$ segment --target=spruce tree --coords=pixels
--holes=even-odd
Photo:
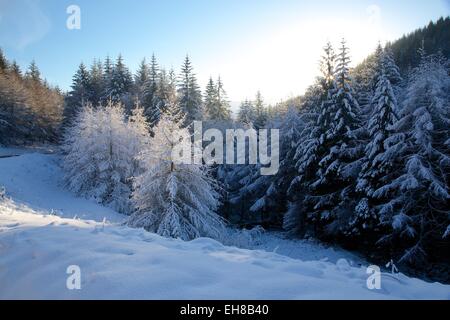
[[[41,81],[41,77],[39,69],[35,61],[33,60],[30,64],[28,69],[25,75],[26,78],[36,83],[40,83]]]
[[[427,56],[422,48],[419,52],[420,60],[419,65],[413,69],[406,89],[405,98],[400,114],[400,119],[394,127],[404,139],[397,139],[394,144],[403,160],[403,166],[400,170],[399,178],[387,180],[384,185],[375,191],[374,195],[378,197],[388,197],[390,200],[382,206],[380,212],[383,224],[391,228],[391,232],[384,237],[381,242],[389,245],[401,262],[412,263],[418,265],[423,264],[427,258],[441,256],[441,252],[435,249],[432,244],[441,239],[445,234],[450,221],[448,207],[450,197],[449,190],[450,155],[448,126],[450,122],[450,110],[447,93],[450,87],[450,79],[446,65],[433,56]]]
[[[219,108],[218,103],[217,89],[212,78],[213,77],[210,77],[205,90],[204,105],[205,118],[209,120],[214,120],[217,114],[217,109]]]
[[[134,92],[136,97],[141,104],[143,103],[144,99],[145,87],[148,82],[150,77],[150,73],[148,65],[145,58],[144,57],[141,62],[136,73],[134,80]]]
[[[90,74],[89,93],[90,95],[89,100],[92,104],[95,107],[100,105],[102,100],[103,95],[105,88],[103,69],[103,65],[101,61],[95,59],[90,69]]]
[[[261,94],[260,91],[257,91],[256,98],[254,102],[255,118],[253,123],[256,130],[257,129],[263,128],[267,120],[267,115],[263,99]]]
[[[126,66],[123,61],[122,55],[119,55],[116,61],[116,63],[112,71],[111,78],[109,85],[107,88],[107,96],[114,102],[119,102],[123,101],[126,97],[125,96],[131,92],[133,82],[131,74]]]
[[[244,124],[248,125],[252,125],[255,120],[256,116],[255,115],[255,110],[253,105],[252,102],[247,99],[246,100],[242,102],[239,108],[238,115],[238,121]]]
[[[202,97],[201,92],[198,86],[196,77],[193,72],[193,68],[191,64],[190,60],[187,55],[181,69],[181,73],[179,77],[178,90],[178,96],[180,108],[186,116],[185,125],[188,126],[195,120],[202,120]]]
[[[368,130],[369,139],[365,149],[365,155],[362,160],[362,168],[359,174],[356,190],[361,193],[362,198],[355,209],[355,217],[349,227],[352,233],[360,233],[365,231],[372,232],[379,227],[381,221],[379,213],[379,204],[388,199],[376,197],[374,194],[383,184],[394,179],[399,169],[398,165],[398,161],[400,154],[400,150],[390,146],[390,141],[399,138],[393,127],[398,119],[397,115],[399,111],[396,98],[390,81],[386,73],[387,69],[384,56],[388,54],[383,52],[378,60],[379,66],[377,66],[377,83],[372,101],[373,110],[368,122]]]
[[[144,94],[142,103],[145,110],[145,114],[151,126],[154,126],[158,121],[160,116],[161,110],[159,110],[159,103],[160,97],[157,96],[159,77],[159,68],[156,57],[153,53],[152,56],[148,72],[148,78],[145,84]]]
[[[216,118],[220,120],[230,120],[231,118],[230,104],[228,100],[227,94],[224,88],[224,86],[220,76],[219,76],[217,80],[216,91],[217,89],[217,100],[219,108],[218,111]]]
[[[82,62],[78,68],[78,69],[73,78],[72,83],[71,90],[67,96],[65,100],[64,111],[64,126],[69,125],[77,114],[83,107],[84,105],[89,104],[92,93],[90,90],[91,86],[91,81],[89,72],[86,67]]]

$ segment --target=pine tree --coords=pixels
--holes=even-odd
[[[160,103],[160,99],[157,94],[158,89],[159,77],[159,67],[155,55],[153,54],[151,59],[148,78],[145,84],[144,94],[143,99],[143,104],[147,118],[151,126],[154,126],[159,120],[161,112],[159,108]]]
[[[181,163],[174,158],[174,149],[182,144],[186,143],[188,152],[187,156],[191,156],[190,141],[190,135],[187,128],[182,128],[184,119],[180,118],[177,106],[171,105],[154,128],[154,133],[148,149],[144,150],[139,158],[145,171],[135,179],[135,190],[133,194],[133,200],[137,209],[130,219],[128,224],[133,227],[141,227],[166,237],[180,238],[184,240],[189,240],[203,236],[219,239],[222,235],[224,225],[221,218],[215,213],[219,205],[218,194],[215,188],[215,183],[209,176],[206,169],[202,166]]]
[[[108,56],[107,56],[104,62],[103,67],[103,80],[104,90],[101,101],[103,105],[104,104],[107,103],[110,99],[109,92],[109,88],[111,88],[112,77],[114,69],[114,66],[112,61],[110,57]]]
[[[187,55],[181,69],[181,73],[179,77],[178,90],[178,96],[180,108],[186,116],[186,121],[185,125],[188,126],[195,120],[202,120],[202,96],[200,90],[198,86],[196,77],[193,71],[190,60]]]
[[[8,62],[1,48],[0,49],[0,72],[5,72],[8,68]]]
[[[391,227],[391,233],[386,235],[380,242],[390,245],[396,255],[400,253],[400,262],[419,264],[426,260],[427,254],[437,257],[442,254],[430,244],[441,240],[450,222],[448,207],[450,197],[449,192],[450,153],[449,144],[450,134],[448,128],[450,121],[449,103],[447,93],[450,87],[450,80],[447,67],[434,57],[427,56],[422,48],[419,52],[420,63],[412,72],[406,89],[405,98],[400,114],[400,118],[394,128],[405,138],[396,142],[395,147],[404,151],[398,155],[404,159],[404,166],[400,171],[400,177],[386,181],[384,186],[375,191],[374,195],[380,197],[389,197],[390,201],[384,204],[381,211],[383,225]]]
[[[105,88],[103,69],[103,65],[100,60],[96,61],[95,59],[90,69],[90,74],[89,91],[88,89],[90,95],[89,100],[93,106],[100,106]]]
[[[78,69],[73,78],[72,83],[71,90],[65,100],[64,111],[64,126],[68,125],[82,108],[85,104],[89,103],[92,93],[90,90],[91,85],[91,81],[89,73],[85,65],[81,63],[78,68]]]
[[[107,96],[114,102],[120,102],[125,100],[125,96],[131,92],[133,82],[132,77],[128,69],[124,63],[121,55],[119,55],[116,62],[111,74],[111,79],[109,85],[106,90]],[[105,70],[107,78],[109,70]]]
[[[310,136],[297,151],[296,157],[299,176],[294,179],[290,191],[297,203],[302,202],[301,206],[308,220],[312,221],[319,236],[325,234],[339,234],[347,223],[353,211],[354,201],[351,201],[355,182],[358,170],[361,147],[358,140],[357,130],[360,126],[358,117],[359,111],[359,106],[353,95],[353,91],[350,85],[348,49],[342,41],[333,79],[327,73],[325,77],[328,88],[327,97],[323,103],[315,126],[311,128]],[[330,55],[326,53],[327,59],[326,63],[332,63]]]
[[[219,75],[217,82],[216,88],[217,92],[217,100],[219,108],[216,117],[216,119],[221,120],[230,120],[231,118],[230,104],[227,97],[226,91],[225,91],[223,83],[220,76]]]
[[[309,220],[309,225],[315,217],[310,213],[311,207],[311,203],[307,203],[308,195],[312,194],[311,186],[319,169],[318,164],[321,158],[324,157],[326,152],[324,134],[331,124],[330,112],[328,108],[331,102],[332,96],[336,90],[336,84],[334,80],[335,64],[335,56],[334,51],[329,41],[324,48],[324,53],[321,58],[320,65],[321,76],[314,87],[313,85],[307,92],[307,96],[302,107],[302,120],[305,124],[305,128],[302,132],[294,156],[295,167],[298,172],[297,176],[293,178],[288,190],[290,204],[285,216],[283,225],[288,231],[298,233],[306,233],[306,221]]]
[[[262,96],[259,90],[256,95],[256,98],[254,102],[255,118],[253,123],[256,130],[257,129],[263,128],[267,120],[267,115]]]
[[[39,69],[35,61],[33,60],[30,64],[30,65],[25,75],[26,78],[36,83],[40,83],[41,81],[41,77]]]
[[[205,90],[204,105],[205,118],[209,120],[213,120],[216,117],[219,106],[217,94],[217,89],[215,84],[211,77],[210,77]]]
[[[383,52],[382,58],[382,62],[383,66],[385,69],[386,76],[394,88],[400,86],[403,81],[403,79],[401,75],[398,67],[394,59],[392,50],[390,46],[386,46]]]
[[[270,128],[279,128],[280,132],[280,141],[270,141],[271,149],[275,144],[279,144],[279,171],[274,175],[261,175],[260,172],[262,165],[258,165],[249,188],[252,192],[252,197],[247,197],[245,201],[252,199],[251,204],[250,211],[254,215],[258,215],[262,223],[274,225],[281,225],[282,221],[281,214],[286,212],[288,203],[287,191],[293,178],[294,178],[297,172],[295,166],[294,156],[298,142],[301,136],[304,124],[299,115],[298,110],[290,106],[286,113],[279,119],[275,119],[269,122],[267,126]]]
[[[14,60],[11,65],[10,67],[11,73],[13,73],[16,77],[21,78],[22,76],[22,72],[20,68],[20,67],[15,60]]]
[[[256,113],[253,105],[252,102],[247,99],[246,100],[242,102],[239,108],[238,115],[238,121],[245,124],[249,125],[251,124],[252,125],[256,118],[255,113]]]
[[[134,89],[136,97],[141,104],[144,100],[145,86],[146,86],[148,82],[150,77],[150,73],[148,65],[145,58],[141,60],[141,62],[136,73],[134,82],[135,86],[135,89]]]
[[[356,207],[355,218],[351,223],[350,228],[352,233],[360,233],[365,230],[372,232],[377,229],[381,221],[377,206],[387,198],[377,198],[374,194],[383,184],[394,179],[395,175],[398,171],[398,158],[401,153],[399,149],[394,146],[390,146],[390,142],[400,139],[393,127],[398,119],[397,115],[399,110],[397,105],[397,101],[390,80],[386,74],[387,68],[384,56],[388,54],[382,51],[378,60],[377,73],[377,83],[372,101],[373,110],[368,122],[368,127],[369,141],[365,148],[365,155],[362,160],[362,168],[359,174],[356,190],[362,194],[362,198]]]

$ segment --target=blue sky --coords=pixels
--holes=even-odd
[[[317,64],[324,42],[329,40],[338,45],[340,37],[347,37],[354,64],[360,61],[371,52],[379,41],[394,40],[402,35],[450,13],[450,0],[370,1],[360,1],[239,0],[201,0],[167,0],[161,1],[125,0],[0,0],[0,44],[9,59],[15,59],[24,69],[32,59],[36,60],[45,78],[52,84],[57,84],[64,89],[68,89],[74,72],[81,61],[90,64],[94,58],[103,58],[108,54],[114,57],[121,53],[133,72],[142,58],[155,53],[161,65],[178,71],[185,55],[190,54],[202,88],[210,75],[216,78],[220,73],[232,102],[252,97],[259,89],[269,103],[302,93],[317,73]],[[81,30],[70,30],[66,28],[67,13],[66,8],[73,3],[81,8]]]

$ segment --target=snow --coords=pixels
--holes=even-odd
[[[437,283],[429,283],[400,274],[381,273],[381,290],[369,290],[366,285],[367,275],[366,270],[367,264],[361,259],[342,250],[324,247],[312,241],[283,239],[282,234],[263,232],[254,247],[260,250],[250,250],[227,246],[209,238],[200,238],[187,242],[181,240],[165,238],[141,229],[135,229],[116,223],[123,220],[123,216],[86,199],[74,197],[60,186],[62,174],[57,164],[58,156],[34,153],[0,159],[0,186],[6,187],[6,197],[0,200],[0,299],[18,298],[23,299],[203,299],[444,299],[450,299],[450,286]],[[70,290],[66,288],[67,268],[71,265],[79,265],[81,272],[81,290]]]
[[[58,155],[52,155],[37,153],[25,153],[21,155],[5,158],[0,158],[0,185],[6,188],[7,195],[17,202],[31,207],[38,210],[42,209],[49,212],[53,212],[60,216],[70,218],[76,217],[89,219],[102,222],[105,217],[107,221],[115,222],[119,222],[124,220],[124,216],[112,210],[102,206],[92,201],[77,197],[62,188],[62,179],[63,175],[62,170],[58,165],[59,159]],[[12,153],[0,147],[0,153],[4,155],[18,154],[14,149]]]

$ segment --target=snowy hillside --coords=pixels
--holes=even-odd
[[[58,156],[34,153],[0,159],[0,187],[5,186],[6,194],[0,201],[0,298],[115,299],[293,299],[343,299],[347,298],[364,299],[450,299],[450,286],[409,278],[401,274],[382,274],[380,290],[369,290],[366,285],[366,263],[345,251],[329,248],[307,241],[289,241],[268,233],[262,235],[256,247],[270,251],[241,249],[225,246],[211,239],[201,238],[188,242],[164,238],[140,229],[133,229],[120,225],[124,216],[88,200],[75,197],[61,187],[61,172],[57,164]],[[81,290],[70,290],[66,288],[67,268],[71,265],[78,265],[81,271]]]

